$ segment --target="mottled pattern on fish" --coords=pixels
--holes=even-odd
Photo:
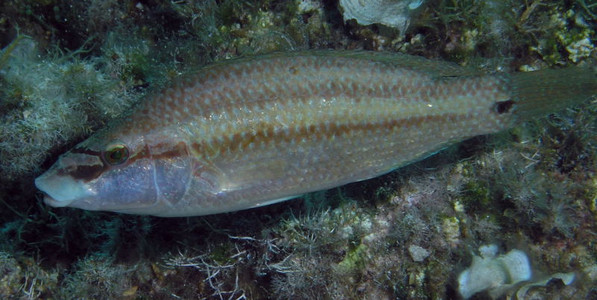
[[[222,63],[207,67],[148,99],[129,115],[93,136],[63,156],[55,166],[35,182],[47,195],[46,202],[52,205],[165,216],[201,215],[249,208],[376,176],[426,156],[449,144],[472,136],[496,132],[511,126],[520,119],[555,109],[547,106],[559,106],[584,99],[595,92],[595,80],[592,72],[580,68],[510,76],[479,75],[450,64],[403,55],[362,52],[304,52],[271,55]],[[112,158],[120,160],[121,154],[126,153],[126,161],[114,163],[105,152],[118,154]],[[566,81],[554,88],[552,80]],[[574,93],[571,88],[584,88],[582,93]],[[570,78],[559,79],[565,71]],[[539,101],[546,96],[554,100]]]

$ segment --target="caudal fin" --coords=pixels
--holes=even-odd
[[[513,74],[511,78],[512,98],[517,107],[515,113],[517,119],[521,121],[555,112],[569,106],[581,103],[592,97],[597,95],[597,69],[588,67],[571,67],[563,69],[549,69],[533,72],[519,73]]]

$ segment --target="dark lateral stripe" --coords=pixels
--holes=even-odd
[[[332,123],[326,124],[322,123],[303,126],[299,128],[291,127],[287,131],[283,130],[276,131],[273,125],[257,131],[255,134],[247,133],[243,136],[240,132],[230,137],[225,136],[221,139],[214,138],[210,141],[190,144],[194,153],[204,156],[210,156],[247,149],[251,143],[275,143],[284,142],[289,143],[293,140],[299,141],[303,139],[321,140],[335,136],[347,135],[355,131],[365,132],[379,130],[391,131],[398,127],[402,128],[415,127],[428,123],[450,123],[463,117],[458,114],[445,114],[441,115],[424,116],[373,123],[341,124]],[[86,181],[95,179],[108,169],[125,167],[140,159],[166,159],[190,155],[186,145],[182,140],[172,147],[163,142],[152,146],[146,144],[143,151],[135,153],[124,164],[112,166],[104,162],[102,165],[88,166],[80,165],[63,171],[74,178]],[[82,148],[76,148],[71,152],[81,154],[101,156],[100,152]],[[166,150],[156,153],[157,149]]]
[[[234,134],[231,138],[226,136],[220,139],[214,138],[209,141],[191,144],[194,153],[201,155],[210,156],[247,149],[251,143],[273,143],[284,142],[289,143],[293,140],[300,140],[305,139],[318,140],[345,135],[355,131],[374,131],[379,129],[387,131],[391,131],[397,127],[406,128],[428,123],[451,123],[458,119],[462,119],[462,115],[454,114],[448,114],[416,117],[405,119],[401,119],[375,123],[341,124],[330,123],[326,124],[321,123],[316,125],[303,126],[299,128],[290,127],[288,133],[284,130],[279,130],[276,132],[275,128],[272,126],[259,130],[254,133],[246,133],[244,136],[240,133]]]

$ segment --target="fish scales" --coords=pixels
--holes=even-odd
[[[405,55],[364,52],[315,52],[270,55],[221,63],[206,67],[161,92],[153,95],[128,115],[92,136],[61,157],[53,167],[35,181],[37,186],[47,194],[45,202],[51,205],[164,216],[183,216],[211,214],[255,207],[291,198],[307,193],[374,177],[426,156],[450,144],[473,136],[497,132],[527,118],[586,98],[596,92],[595,77],[591,70],[578,68],[524,75],[484,75],[449,64]],[[555,90],[547,79],[564,81]],[[560,80],[561,72],[569,72],[569,80]],[[583,93],[573,93],[574,88],[583,88]],[[521,76],[522,86],[517,83],[516,76]],[[539,100],[548,96],[551,100]]]

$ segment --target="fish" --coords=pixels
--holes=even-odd
[[[332,50],[279,53],[223,61],[197,69],[156,92],[149,93],[136,107],[60,156],[54,165],[35,180],[35,186],[45,194],[44,201],[48,206],[166,217],[185,217],[229,212],[262,206],[298,197],[305,194],[375,177],[429,156],[450,145],[471,137],[499,132],[528,120],[584,101],[597,93],[596,71],[588,67],[573,67],[527,72],[489,74],[462,67],[452,63],[395,53]]]

